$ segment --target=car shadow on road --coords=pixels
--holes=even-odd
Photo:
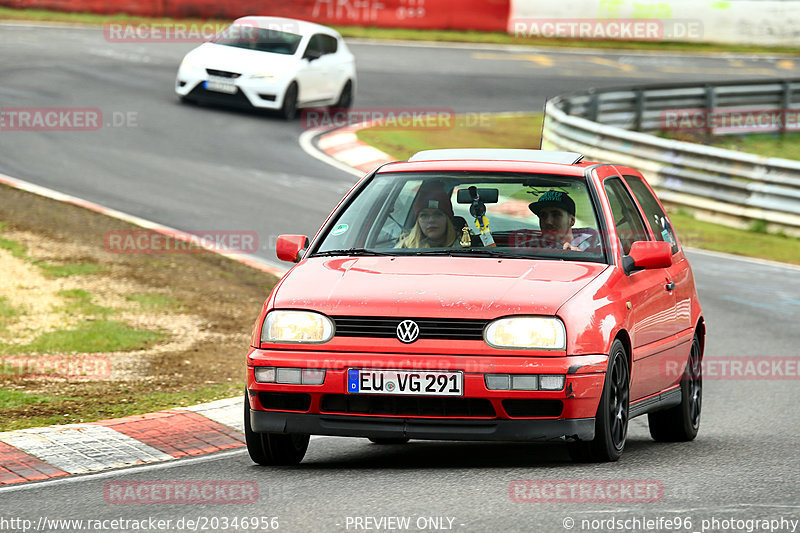
[[[311,441],[308,454],[302,463],[291,468],[300,470],[375,469],[394,469],[428,467],[460,469],[471,468],[526,467],[544,467],[561,468],[567,464],[574,464],[569,455],[566,443],[561,442],[545,443],[504,443],[433,441],[411,441],[407,444],[391,445],[378,445],[359,439],[354,447],[351,439],[326,438]],[[621,462],[634,459],[638,456],[649,455],[658,444],[648,439],[629,439]]]

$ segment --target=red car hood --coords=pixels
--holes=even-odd
[[[361,315],[380,316],[441,317],[487,319],[510,314],[536,314],[553,315],[561,305],[609,266],[604,264],[548,260],[430,257],[403,257],[311,258],[300,263],[286,277],[275,294],[274,307],[311,309],[334,316]]]

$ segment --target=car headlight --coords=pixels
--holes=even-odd
[[[323,343],[329,341],[334,335],[334,325],[331,319],[319,313],[309,311],[289,310],[276,310],[268,313],[262,326],[261,335],[261,342],[268,343]]]
[[[180,65],[179,70],[183,70],[185,69],[190,70],[194,69],[198,67],[198,64],[193,61],[189,59],[189,56],[185,56]]]
[[[501,318],[493,321],[485,328],[484,335],[485,342],[494,348],[511,349],[529,349],[562,350],[566,349],[566,333],[564,325],[558,317],[524,316]]]

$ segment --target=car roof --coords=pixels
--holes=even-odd
[[[304,35],[315,33],[324,33],[338,37],[339,33],[335,30],[329,27],[307,21],[282,17],[262,16],[245,16],[235,20],[234,23],[245,23],[253,24],[260,28],[269,29],[278,29],[286,32]]]
[[[585,168],[594,163],[583,160],[583,155],[572,152],[520,149],[445,149],[423,151],[413,155],[408,160],[388,164],[381,167],[379,172],[442,171],[466,171],[525,172],[534,173],[557,174],[572,176],[583,176]]]

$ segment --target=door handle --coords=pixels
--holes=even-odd
[[[665,286],[665,290],[670,291],[674,290],[675,286],[675,284],[673,281],[669,281]]]

